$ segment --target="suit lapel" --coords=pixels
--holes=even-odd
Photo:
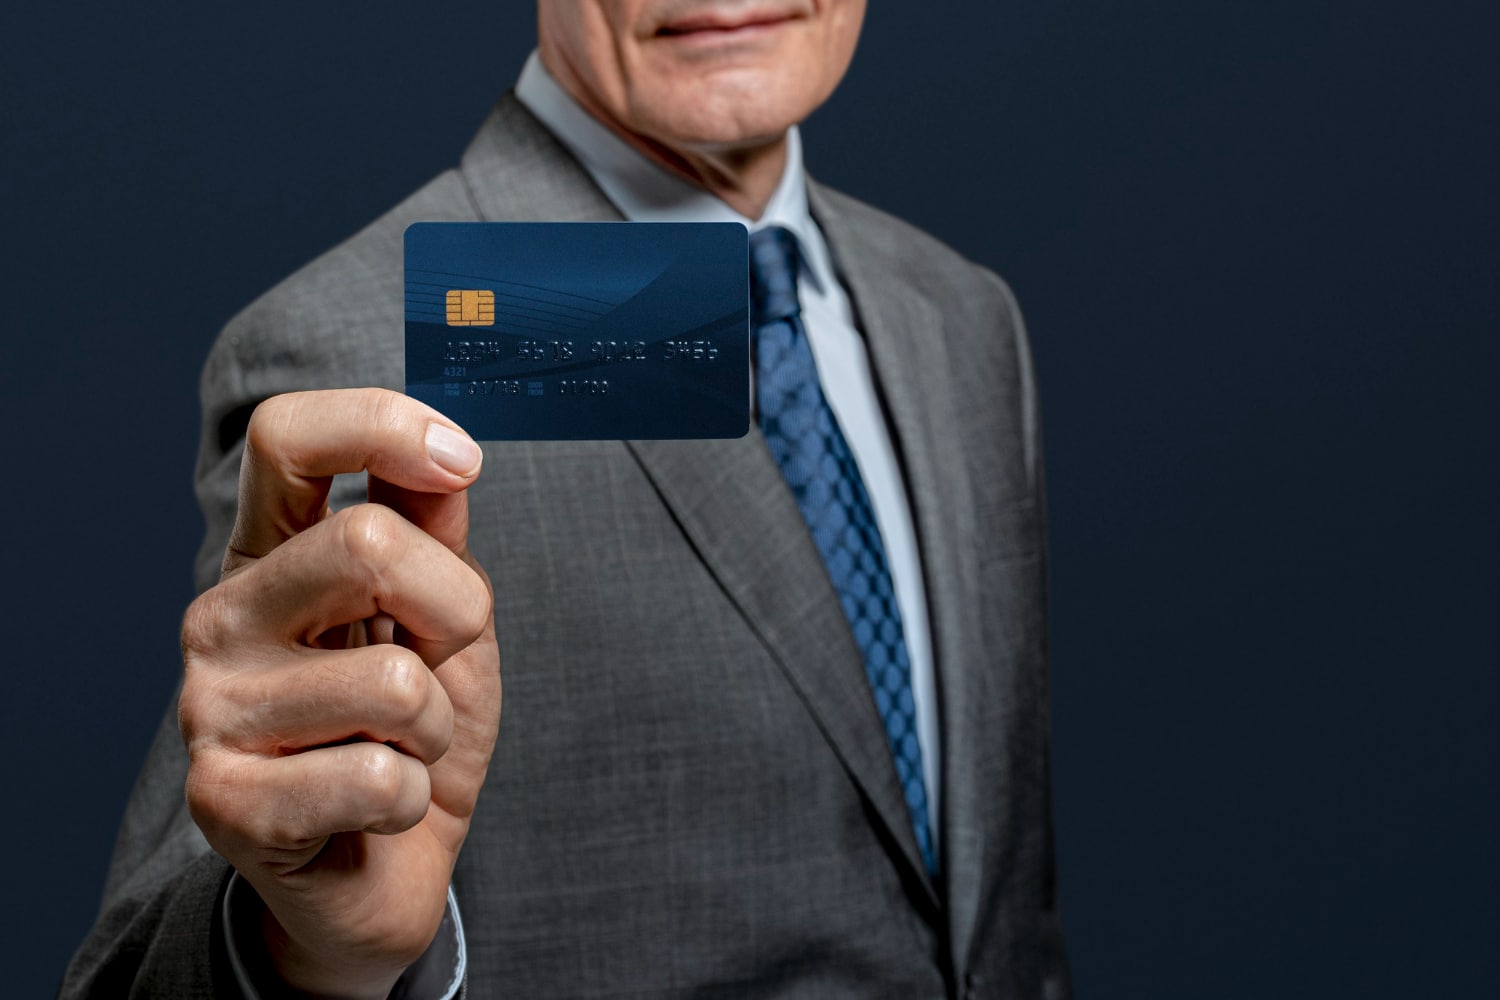
[[[757,428],[740,440],[706,442],[646,441],[628,444],[713,575],[770,652],[900,849],[910,876],[919,881],[929,902],[936,905],[936,893],[925,875],[890,753],[853,635],[796,503]]]
[[[835,593],[791,493],[757,429],[742,439],[727,441],[647,441],[626,443],[712,574],[772,655],[897,846],[910,879],[935,909],[938,897],[920,858],[895,769],[860,656]],[[574,158],[511,96],[499,103],[463,158],[461,169],[480,218],[509,220],[592,221],[622,218]]]
[[[826,235],[866,340],[882,401],[891,423],[919,541],[931,628],[942,732],[942,852],[943,898],[955,968],[963,968],[983,883],[981,830],[987,790],[975,788],[975,753],[995,741],[984,736],[974,657],[978,644],[972,618],[979,578],[975,545],[968,543],[977,529],[967,460],[961,446],[963,419],[951,392],[953,365],[939,307],[912,282],[909,250],[894,243],[890,228],[867,231],[820,186],[809,184],[809,196],[815,216]]]

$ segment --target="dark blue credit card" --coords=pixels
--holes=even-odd
[[[749,426],[749,370],[747,230],[736,223],[415,223],[405,230],[405,392],[446,414],[478,440],[694,439],[743,437]]]

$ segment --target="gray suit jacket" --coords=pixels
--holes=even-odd
[[[935,885],[922,866],[857,648],[794,501],[757,431],[738,441],[487,444],[483,477],[471,491],[471,545],[494,580],[506,702],[494,764],[454,880],[468,937],[470,996],[726,995],[1063,998],[1069,992],[1056,900],[1050,815],[1042,472],[1035,392],[1025,337],[1011,292],[996,276],[907,225],[814,183],[809,196],[858,315],[908,485],[930,604],[943,736],[942,879]],[[199,587],[212,585],[233,517],[242,433],[254,404],[272,394],[313,387],[402,384],[402,230],[414,220],[600,220],[620,217],[574,160],[512,97],[499,103],[461,161],[380,220],[278,286],[229,323],[203,371],[204,430],[197,485],[209,529],[198,563]],[[214,915],[228,867],[209,851],[181,807],[185,760],[170,712],[131,800],[97,924],[71,966],[64,994],[212,996],[224,983]],[[358,482],[343,485],[344,501],[359,500]]]

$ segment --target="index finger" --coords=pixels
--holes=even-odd
[[[477,478],[483,456],[477,444],[453,422],[422,402],[383,388],[360,388],[289,393],[267,399],[256,408],[249,423],[241,465],[238,513],[223,566],[226,573],[247,561],[257,559],[326,516],[329,489],[333,475],[363,471],[406,490],[437,495],[460,493]]]

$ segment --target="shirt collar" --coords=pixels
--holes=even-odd
[[[650,161],[582,108],[551,76],[535,50],[529,56],[515,88],[515,96],[578,159],[591,178],[628,220],[644,222],[738,222],[753,231],[768,226],[784,226],[797,236],[809,277],[821,291],[831,287],[832,269],[827,247],[809,211],[799,129],[795,126],[789,127],[785,170],[761,218],[753,221],[736,212],[720,199]]]

